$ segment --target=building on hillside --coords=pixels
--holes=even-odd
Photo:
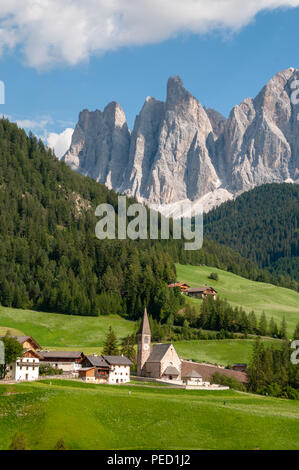
[[[188,296],[193,297],[198,297],[198,296],[204,299],[210,296],[215,300],[216,300],[217,292],[213,287],[207,286],[201,286],[203,287],[189,288],[187,292]]]
[[[163,343],[151,345],[151,332],[148,319],[147,311],[145,308],[143,318],[138,335],[138,347],[137,370],[137,375],[155,378],[164,378],[167,380],[181,380],[181,361],[173,345],[174,344],[163,344]]]
[[[41,349],[39,344],[30,336],[14,336],[24,349],[31,349],[35,351],[37,351]],[[2,336],[1,336],[0,339],[4,337]]]
[[[177,282],[168,285],[168,288],[173,288],[178,287],[180,289],[181,293],[187,293],[187,292],[190,287],[187,283],[183,282]]]
[[[43,356],[41,362],[48,364],[53,368],[58,370],[61,369],[65,373],[77,373],[81,366],[84,357],[83,352],[73,351],[49,351],[43,350],[38,352]]]
[[[91,366],[92,367],[82,367],[78,372],[78,374],[79,378],[85,382],[90,383],[95,383],[96,381],[96,368]]]
[[[32,349],[24,349],[22,356],[12,363],[7,365],[7,373],[4,380],[27,381],[31,381],[38,380],[39,376],[39,369],[40,361],[42,357],[38,352]]]
[[[85,356],[82,362],[82,368],[79,372],[79,377],[83,380],[88,382],[118,384],[130,382],[130,369],[133,364],[129,359],[122,355],[120,356],[111,356],[105,355],[101,356],[94,355],[90,356]]]
[[[90,368],[94,368],[93,376],[93,381],[99,383],[108,383],[109,379],[109,374],[110,368],[109,364],[105,361],[103,357],[95,354],[91,355],[84,356],[82,363],[82,369]],[[84,375],[84,370],[82,374],[80,369],[79,375],[82,379]],[[91,376],[92,372],[88,371],[87,375]]]
[[[236,363],[235,365],[234,363],[231,369],[235,371],[246,372],[247,368],[247,364],[243,363]]]
[[[109,378],[108,383],[111,384],[126,383],[130,381],[130,368],[133,364],[131,360],[124,356],[123,355],[119,356],[113,356],[103,355],[104,360],[108,363],[110,368],[109,373]]]

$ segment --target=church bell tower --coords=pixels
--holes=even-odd
[[[143,317],[140,329],[138,333],[138,345],[137,368],[137,375],[142,375],[142,369],[150,354],[151,350],[151,332],[146,308],[145,307]]]

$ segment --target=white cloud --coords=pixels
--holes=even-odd
[[[16,124],[20,127],[26,130],[30,130],[35,132],[39,132],[41,131],[45,134],[47,133],[46,129],[47,125],[51,124],[53,122],[51,118],[46,118],[39,120],[40,121],[29,119],[25,119],[15,120]]]
[[[146,44],[158,42],[183,32],[203,34],[216,29],[226,29],[237,30],[247,24],[262,10],[283,7],[299,7],[299,0],[218,0],[69,0],[0,0],[0,54],[5,50],[20,49],[28,65],[41,69],[61,64],[74,65],[88,58],[92,55],[125,46]]]
[[[47,144],[50,148],[54,149],[55,154],[59,159],[63,156],[70,146],[71,142],[72,134],[73,136],[74,129],[70,128],[66,128],[63,132],[59,133],[52,133],[54,132],[49,133],[46,140],[47,140]]]

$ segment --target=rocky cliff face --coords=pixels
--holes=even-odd
[[[299,181],[299,105],[291,100],[293,81],[299,79],[299,71],[291,68],[274,76],[255,99],[247,98],[239,105],[234,107],[227,119],[215,110],[203,108],[197,99],[185,89],[179,76],[170,78],[167,87],[166,103],[148,97],[136,121],[131,135],[128,129],[124,113],[117,103],[111,103],[102,111],[90,112],[86,110],[80,113],[79,120],[73,135],[71,146],[64,159],[72,168],[91,177],[117,191],[134,197],[162,210],[165,205],[174,205],[183,200],[202,201],[206,210],[254,186],[269,182]]]
[[[91,177],[110,188],[118,190],[123,180],[123,176],[127,166],[129,156],[130,140],[130,133],[128,129],[124,112],[117,103],[111,102],[102,112],[98,110],[91,112],[87,110],[82,111],[79,116],[79,120],[75,128],[70,149],[63,158],[66,163],[72,168],[83,174]]]

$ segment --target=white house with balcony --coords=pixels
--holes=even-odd
[[[39,368],[41,356],[35,351],[30,349],[26,349],[21,357],[12,363],[7,365],[7,373],[5,377],[6,380],[23,381],[31,381],[38,380],[39,376]]]
[[[118,384],[130,382],[130,367],[134,364],[127,357],[123,356],[110,356],[104,355],[102,356],[109,366],[109,371],[108,384]]]

